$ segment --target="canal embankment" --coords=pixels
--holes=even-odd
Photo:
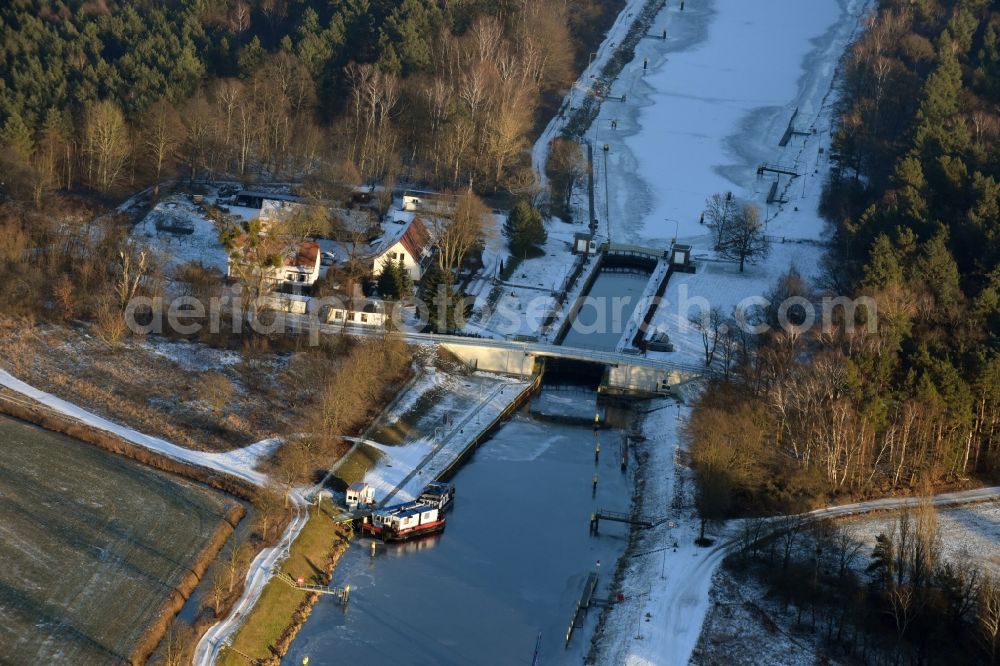
[[[367,541],[352,543],[335,571],[333,585],[352,587],[349,607],[321,599],[286,657],[295,663],[335,653],[346,662],[358,660],[370,664],[416,663],[461,664],[530,663],[537,646],[541,663],[579,663],[586,653],[602,605],[609,602],[611,573],[628,540],[627,526],[610,524],[595,540],[586,529],[590,514],[602,507],[626,508],[631,501],[634,469],[622,471],[617,451],[622,432],[615,428],[594,430],[590,423],[563,424],[535,419],[525,410],[519,410],[492,432],[487,445],[479,447],[451,476],[458,492],[444,533],[401,544],[371,547]],[[584,611],[577,616],[576,607],[593,575],[597,581]],[[565,638],[571,617],[578,621],[568,644]],[[590,393],[588,410],[596,409],[597,393]]]

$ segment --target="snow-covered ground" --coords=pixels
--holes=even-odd
[[[990,570],[994,576],[1000,574],[1000,503],[990,502],[965,506],[942,508],[937,512],[937,525],[939,532],[940,557],[946,561],[967,560],[973,562],[978,568]],[[863,545],[855,568],[862,572],[870,561],[876,538],[880,533],[892,534],[898,520],[898,514],[884,513],[845,521],[846,528],[856,542]]]
[[[132,231],[132,237],[146,243],[160,254],[167,269],[173,269],[188,262],[200,262],[205,268],[217,270],[224,275],[227,269],[227,253],[219,241],[219,234],[213,222],[202,215],[197,205],[191,202],[190,198],[182,195],[175,195],[160,201]],[[231,209],[235,215],[239,209]]]
[[[686,469],[678,465],[678,429],[690,409],[669,400],[660,400],[651,404],[643,425],[646,440],[638,450],[647,456],[644,461],[643,514],[653,517],[670,516],[670,523],[640,533],[634,551],[627,559],[622,590],[626,600],[610,608],[596,643],[596,664],[686,664],[699,638],[702,622],[709,604],[708,595],[714,572],[727,553],[725,545],[726,531],[706,533],[720,544],[712,548],[699,548],[693,544],[698,535],[699,523],[692,499],[693,486]]]
[[[652,325],[669,334],[676,346],[669,358],[694,364],[702,359],[701,339],[687,321],[701,307],[719,307],[727,317],[742,300],[767,294],[777,277],[794,265],[808,280],[817,275],[826,227],[816,208],[828,166],[833,82],[840,57],[859,29],[869,0],[818,0],[807,5],[793,0],[705,0],[688,3],[683,12],[675,2],[662,11],[648,32],[656,36],[666,29],[667,39],[643,38],[632,61],[611,88],[614,95],[626,95],[627,102],[606,101],[587,138],[598,146],[608,145],[607,155],[595,155],[595,202],[602,233],[613,241],[666,249],[673,240],[694,246],[697,273],[674,275]],[[689,491],[674,485],[687,476],[675,467],[679,411],[667,408],[650,413],[644,427],[649,438],[644,513],[670,509],[676,528],[659,527],[641,536],[638,550],[649,554],[629,560],[623,587],[629,602],[612,607],[598,641],[597,662],[612,664],[687,664],[708,608],[712,575],[727,551],[724,545],[702,550],[692,545],[697,528]],[[708,196],[731,191],[738,200],[758,203],[767,221],[767,234],[774,237],[768,261],[747,267],[744,273],[714,256],[709,230],[698,222]],[[767,205],[766,199],[775,175],[757,176],[758,164],[782,165],[800,176],[779,179],[778,195],[788,203]],[[779,145],[797,108],[793,128],[808,134],[792,136],[784,148]],[[536,166],[547,149],[536,145]],[[612,33],[607,42],[619,41],[624,33]]]
[[[256,485],[265,485],[267,476],[256,469],[258,463],[270,455],[281,442],[277,438],[266,439],[246,447],[222,453],[205,452],[184,448],[159,438],[150,436],[96,415],[73,404],[31,386],[0,369],[0,385],[94,428],[111,433],[131,443],[156,452],[172,459],[228,474]]]
[[[702,636],[693,658],[694,664],[715,664],[722,660],[734,664],[758,664],[761,654],[767,654],[769,663],[791,666],[805,666],[818,663],[838,663],[831,655],[829,635],[821,627],[810,626],[808,608],[789,603],[751,569],[745,570],[723,567],[715,575],[711,594],[712,606],[706,620]],[[975,500],[981,491],[939,496],[935,500],[946,503],[937,512],[939,563],[947,562],[961,567],[970,566],[982,574],[997,575],[1000,571],[1000,503],[991,501],[962,505],[946,505],[965,498]],[[881,511],[837,521],[844,528],[849,539],[847,565],[862,582],[871,579],[867,569],[871,563],[876,536],[881,533],[893,534],[900,516],[898,511]],[[792,547],[793,556],[799,563],[814,561],[816,544],[811,538],[798,538]],[[828,573],[838,570],[839,548],[826,553],[821,568]],[[988,489],[983,496],[995,493],[996,489]]]
[[[376,448],[381,454],[379,460],[365,475],[364,479],[375,491],[376,501],[381,505],[409,501],[416,498],[425,486],[458,459],[475,437],[504,411],[527,388],[527,383],[516,379],[481,373],[461,378],[429,367],[411,386],[404,397],[380,416],[368,433],[378,433],[380,428],[391,427],[402,419],[407,419],[406,436],[403,442],[393,445],[365,439],[364,444]],[[422,397],[434,400],[425,413],[412,415]]]

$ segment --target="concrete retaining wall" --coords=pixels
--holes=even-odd
[[[477,370],[519,376],[529,376],[533,374],[535,359],[533,355],[522,351],[501,349],[487,346],[442,343],[441,346],[472,367]]]

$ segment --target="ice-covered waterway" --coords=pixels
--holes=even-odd
[[[311,664],[361,663],[373,666],[384,664],[532,664],[538,634],[542,634],[539,664],[580,663],[587,649],[600,609],[591,608],[585,627],[576,631],[568,650],[563,639],[586,577],[601,562],[597,597],[605,598],[616,560],[625,549],[627,532],[624,526],[602,524],[600,539],[588,536],[589,515],[598,507],[628,511],[632,485],[631,473],[621,473],[617,457],[620,433],[612,429],[597,432],[602,448],[599,464],[594,462],[595,435],[590,427],[542,422],[520,414],[501,428],[456,475],[457,498],[443,535],[405,544],[379,546],[372,558],[369,539],[358,539],[342,559],[335,574],[335,585],[351,584],[351,603],[345,611],[331,600],[321,600],[289,652],[287,663],[299,664],[308,655]],[[596,498],[591,496],[594,473],[599,476]]]
[[[613,351],[615,350],[649,281],[650,272],[641,270],[621,272],[605,271],[596,278],[563,342],[565,346]]]

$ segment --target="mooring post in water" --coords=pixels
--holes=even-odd
[[[373,540],[372,539],[371,546],[371,555],[373,558],[376,554],[377,542]]]
[[[592,536],[598,534],[599,520],[596,513],[592,513],[590,520],[590,533]]]
[[[593,425],[593,429],[596,431],[600,426],[600,416],[599,412],[595,414],[595,416]]]
[[[595,450],[594,459],[595,465],[598,464],[599,460],[600,452],[600,443],[598,439],[595,444]]]
[[[594,473],[592,484],[592,497],[596,497],[596,491],[598,483],[598,475]]]

